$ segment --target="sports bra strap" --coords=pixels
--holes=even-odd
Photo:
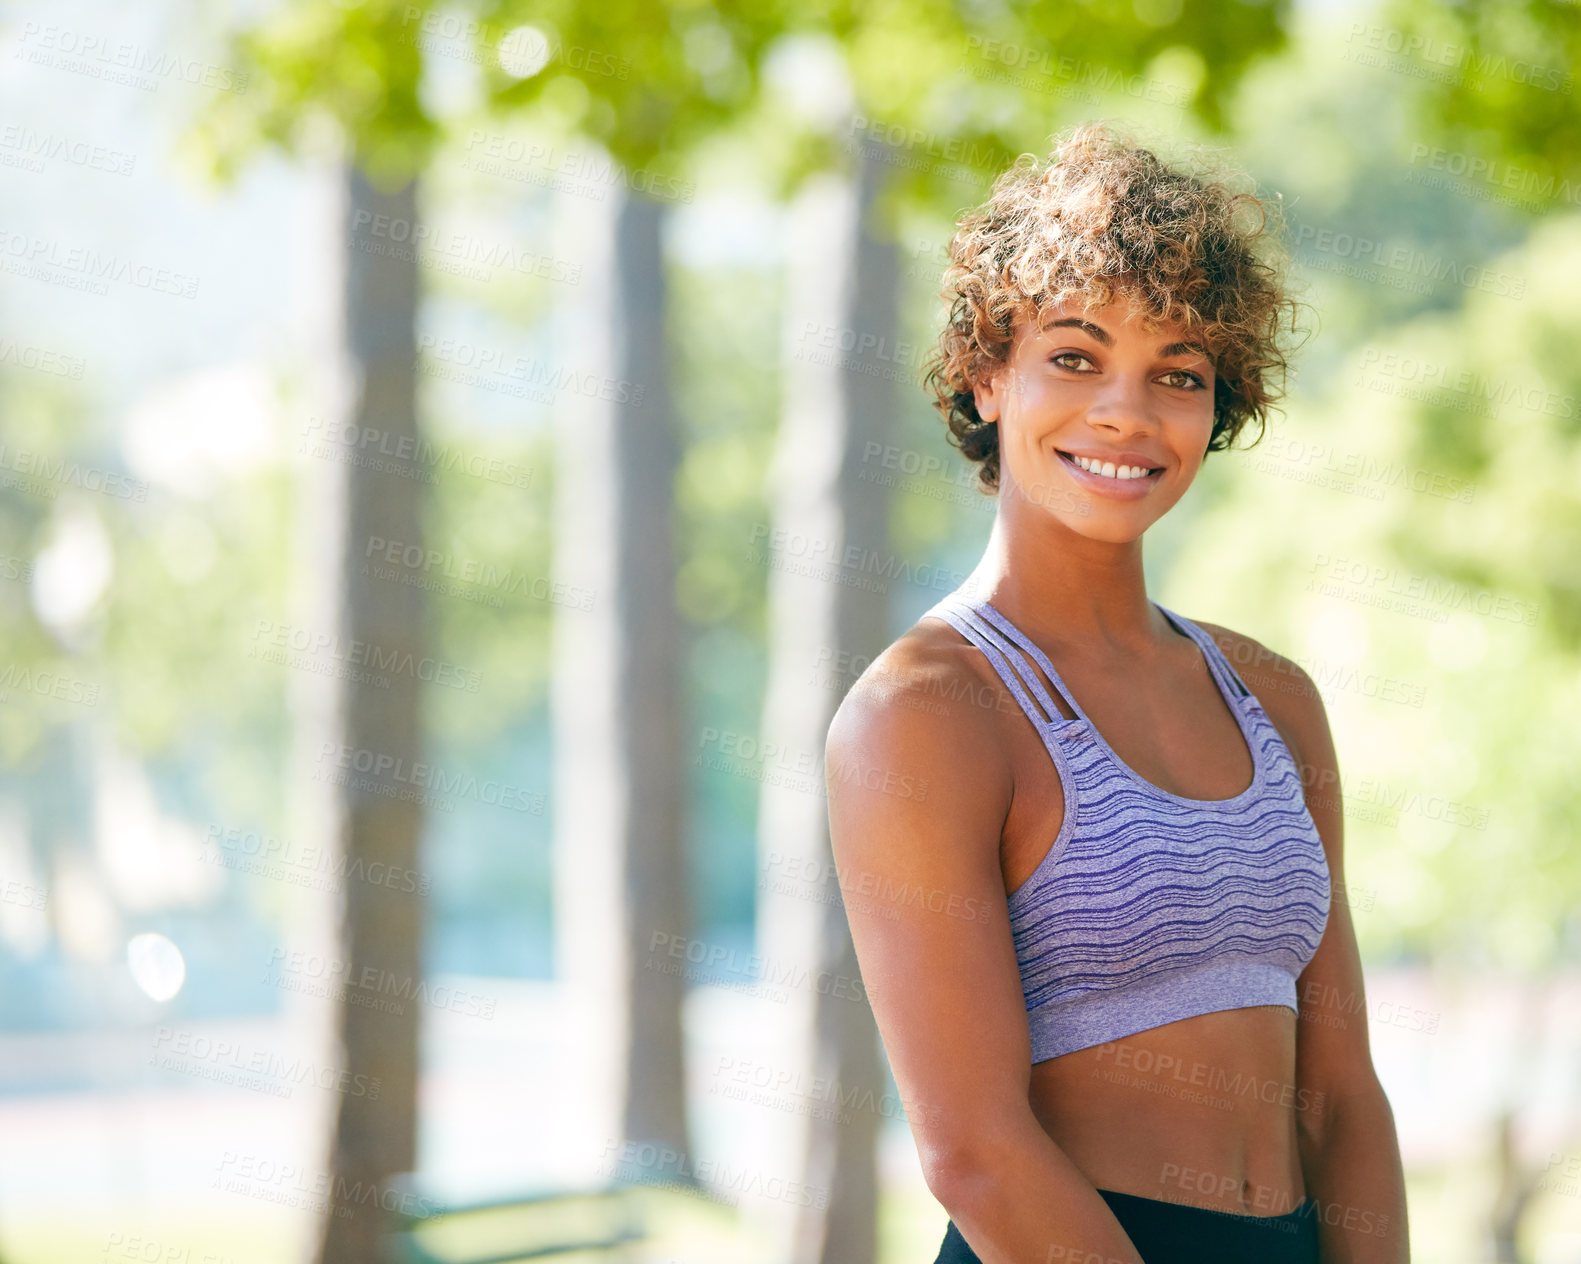
[[[1197,642],[1222,689],[1232,696],[1241,697],[1249,696],[1251,692],[1241,679],[1212,636],[1192,621],[1160,605],[1159,609],[1174,624],[1189,635]]]
[[[974,602],[957,589],[925,613],[948,620],[972,643],[985,651],[999,676],[1016,696],[1023,709],[1035,723],[1059,725],[1080,721],[1094,727],[1044,651],[988,602]],[[1237,698],[1250,696],[1250,691],[1211,636],[1192,621],[1155,602],[1166,619],[1196,642],[1222,693]],[[1071,721],[1058,710],[1028,659],[1040,666],[1076,718]],[[1028,691],[1036,698],[1041,713],[1033,707]]]
[[[1070,722],[1058,709],[1034,670],[1027,663],[1024,655],[1000,635],[984,618],[979,608],[953,593],[925,613],[949,621],[967,640],[985,653],[1000,678],[1011,691],[1026,714],[1037,725],[1059,725]]]

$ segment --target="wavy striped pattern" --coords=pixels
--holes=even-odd
[[[1007,900],[1027,1011],[1034,1063],[1202,1013],[1253,1005],[1297,1006],[1295,980],[1316,950],[1327,921],[1331,895],[1327,862],[1289,750],[1260,705],[1206,631],[1161,605],[1157,607],[1176,628],[1197,642],[1255,762],[1251,785],[1228,800],[1195,800],[1153,786],[1123,763],[1090,721],[1043,652],[989,603],[971,600],[957,589],[925,614],[946,620],[985,654],[1036,727],[1062,780],[1065,820],[1046,857]],[[1063,718],[1030,663],[1040,666],[1076,717]]]

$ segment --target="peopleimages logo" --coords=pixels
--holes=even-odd
[[[326,741],[320,749],[319,764],[329,763],[336,769],[365,774],[377,785],[382,779],[387,785],[404,785],[415,790],[427,791],[444,798],[463,798],[524,813],[541,814],[544,810],[544,795],[520,786],[478,776],[469,772],[452,772],[431,763],[412,761],[383,752]]]
[[[405,648],[388,647],[354,638],[344,638],[337,632],[327,632],[258,618],[255,624],[250,650],[255,656],[295,666],[321,660],[327,660],[349,667],[370,669],[362,675],[383,673],[413,677],[424,682],[474,693],[480,690],[481,672],[426,655],[420,657]]]
[[[1484,79],[1503,79],[1509,82],[1568,95],[1573,91],[1573,77],[1560,67],[1541,64],[1492,52],[1483,53],[1468,44],[1442,40],[1429,35],[1355,21],[1346,35],[1349,56],[1363,64],[1380,64],[1379,53],[1421,63],[1419,77],[1448,82],[1456,77],[1436,67],[1451,69],[1460,75]],[[1364,50],[1373,50],[1374,56],[1367,56]]]
[[[82,358],[34,345],[21,345],[11,339],[0,337],[0,366],[14,365],[53,376],[64,376],[78,381],[84,376],[85,362]]]
[[[26,20],[22,26],[16,57],[38,64],[82,74],[150,92],[157,91],[160,79],[239,94],[247,90],[249,74],[164,50],[55,25]]]
[[[1432,283],[1447,281],[1466,289],[1474,289],[1517,300],[1525,297],[1526,277],[1425,252],[1408,243],[1392,244],[1339,229],[1304,223],[1297,226],[1293,244],[1307,253],[1304,261],[1310,266],[1425,294]],[[1377,274],[1365,272],[1367,268],[1377,269]]]
[[[427,874],[359,856],[350,856],[338,848],[319,844],[300,845],[294,840],[210,823],[203,836],[204,860],[238,871],[256,873],[300,885],[338,891],[344,889],[344,882],[350,880],[401,892],[427,896],[432,882]]]
[[[90,141],[34,129],[15,123],[0,127],[0,148],[20,155],[29,170],[42,170],[46,161],[56,161],[118,175],[132,175],[136,162],[136,155]]]
[[[458,987],[351,961],[309,952],[276,948],[271,951],[263,982],[312,995],[325,996],[370,1008],[402,1014],[405,1001],[487,1020],[494,1018],[496,999]]]
[[[200,282],[198,276],[104,252],[89,246],[65,243],[57,239],[40,237],[0,225],[0,260],[9,272],[100,294],[108,293],[109,282],[122,282],[132,287],[189,299],[196,298]]]
[[[1581,184],[1556,177],[1553,173],[1525,167],[1499,159],[1491,159],[1461,151],[1453,151],[1416,142],[1412,147],[1409,162],[1413,167],[1420,166],[1460,178],[1470,185],[1482,184],[1537,200],[1558,200],[1581,206]]]
[[[609,155],[595,152],[561,151],[558,147],[525,138],[472,129],[464,145],[463,165],[482,173],[544,185],[567,193],[601,201],[608,190],[617,187],[639,192],[656,200],[690,203],[695,195],[695,183],[646,168],[630,168]]]
[[[159,1026],[147,1064],[164,1069],[240,1087],[261,1090],[280,1097],[291,1097],[293,1087],[308,1086],[374,1100],[380,1096],[381,1078],[318,1063],[298,1056],[287,1056],[276,1051],[251,1047],[240,1041],[188,1030]]]

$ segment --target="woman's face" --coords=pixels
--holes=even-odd
[[[1116,543],[1133,542],[1181,498],[1201,466],[1213,428],[1215,370],[1204,346],[1174,324],[1150,326],[1123,295],[1104,307],[1085,312],[1072,302],[1045,312],[1042,332],[1029,320],[1016,329],[1007,361],[974,389],[979,416],[998,423],[1002,496],[1014,493],[1084,537]]]

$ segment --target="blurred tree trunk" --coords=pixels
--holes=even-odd
[[[344,880],[337,951],[350,968],[338,1009],[338,1034],[346,1071],[380,1081],[378,1096],[338,1093],[331,1150],[331,1192],[319,1258],[323,1264],[383,1264],[384,1215],[379,1196],[391,1176],[414,1168],[419,1014],[413,991],[420,974],[422,898],[355,877],[380,869],[416,871],[424,811],[415,799],[368,789],[401,790],[422,758],[418,664],[428,651],[421,587],[374,579],[364,559],[370,536],[416,544],[422,542],[422,480],[386,477],[353,459],[335,463],[343,478],[345,520],[337,560],[342,583],[336,631],[343,647],[358,641],[377,650],[393,667],[379,674],[388,687],[342,680],[336,747],[395,762],[393,776],[375,771],[337,786],[339,842],[351,871]],[[344,328],[348,398],[340,422],[377,432],[387,449],[417,437],[415,394],[415,330],[418,278],[416,255],[355,250],[352,226],[359,211],[416,223],[416,181],[391,192],[375,188],[353,161],[346,171],[346,213],[340,228],[346,254]],[[330,775],[339,756],[325,756],[321,766]]]
[[[874,227],[874,202],[887,166],[865,149],[854,177],[820,176],[809,183],[790,208],[784,327],[785,404],[771,475],[775,530],[813,542],[827,569],[811,575],[772,565],[768,577],[769,669],[762,738],[795,757],[811,751],[818,772],[805,787],[764,782],[760,797],[759,862],[769,874],[825,874],[812,900],[759,883],[758,948],[768,961],[805,963],[818,976],[855,980],[859,973],[833,869],[822,762],[825,738],[835,710],[854,675],[842,668],[875,655],[888,642],[886,580],[841,560],[887,558],[889,496],[880,483],[860,480],[867,443],[886,443],[894,404],[893,362],[900,269],[896,243]],[[794,1116],[805,1182],[815,1205],[796,1208],[788,1247],[793,1264],[871,1264],[876,1257],[878,1100],[883,1088],[876,1028],[863,990],[854,1000],[848,986],[821,988],[814,983],[795,992],[803,1083],[827,1080],[841,1100],[865,1103],[829,1119]]]
[[[343,162],[330,159],[313,165],[314,223],[322,228],[311,237],[307,266],[324,280],[305,291],[291,319],[297,332],[293,348],[303,366],[305,415],[297,432],[289,621],[300,628],[330,631],[337,626],[344,580],[340,564],[347,533],[347,477],[341,461],[326,458],[339,444],[320,446],[316,440],[328,421],[344,421],[350,417],[344,317],[345,270],[348,264],[346,175]],[[343,792],[327,774],[324,752],[344,740],[342,684],[335,676],[310,670],[286,672],[290,735],[284,778],[287,837],[314,856],[342,855]],[[302,886],[282,911],[281,942],[331,961],[340,951],[341,898],[333,883]],[[338,1066],[342,1057],[337,1008],[306,992],[284,989],[281,994],[282,1024],[299,1035],[317,1065]],[[334,1134],[335,1094],[319,1093],[306,1098],[304,1125],[315,1142],[314,1171],[327,1170]],[[302,1224],[303,1236],[288,1258],[300,1264],[317,1259],[325,1227],[316,1220]]]
[[[565,334],[556,370],[574,369],[586,385],[561,397],[557,427],[553,578],[571,593],[588,594],[586,608],[570,597],[555,607],[552,696],[555,766],[555,972],[584,1021],[581,1037],[597,1121],[594,1140],[606,1170],[612,1144],[650,1142],[679,1157],[688,1151],[682,1016],[686,979],[653,966],[682,963],[653,947],[689,934],[688,858],[683,839],[684,658],[675,589],[673,502],[679,452],[667,370],[666,291],[660,239],[668,208],[649,197],[610,187],[603,202],[566,197],[573,256],[583,262],[582,305],[558,324]],[[618,1172],[629,1179],[685,1180],[694,1168],[678,1159],[664,1170]]]
[[[1495,1264],[1522,1264],[1519,1241],[1522,1224],[1540,1186],[1542,1169],[1526,1163],[1518,1154],[1514,1111],[1505,1107],[1495,1118],[1495,1155],[1498,1179],[1490,1219],[1490,1233]]]
[[[1566,1024],[1555,1021],[1563,1012],[1563,977],[1551,970],[1520,985],[1519,1033],[1513,1044],[1515,1063],[1507,1080],[1510,1096],[1498,1107],[1493,1120],[1493,1158],[1497,1179],[1488,1220],[1492,1260],[1497,1264],[1522,1264],[1525,1259],[1519,1248],[1523,1225],[1542,1188],[1547,1164],[1528,1160],[1521,1147],[1518,1124],[1519,1102],[1539,1080],[1540,1061],[1553,1043],[1563,1043]],[[1559,1134],[1567,1139],[1579,1133],[1573,1116]]]

